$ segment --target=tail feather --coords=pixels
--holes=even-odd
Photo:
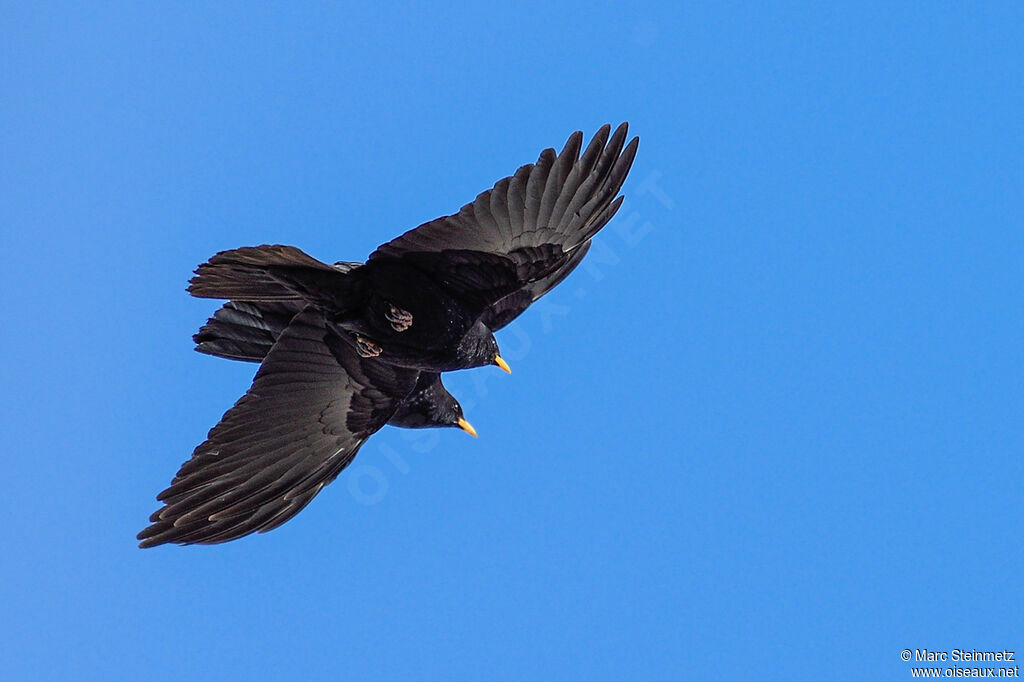
[[[255,362],[262,362],[282,332],[305,304],[301,301],[250,303],[238,301],[229,301],[214,314],[193,338],[198,352],[225,358]]]
[[[253,302],[270,302],[306,300],[314,301],[318,299],[318,290],[327,287],[344,272],[344,268],[336,268],[315,259],[294,247],[279,245],[264,245],[222,251],[196,269],[196,275],[190,280],[189,293],[199,298],[214,298]]]

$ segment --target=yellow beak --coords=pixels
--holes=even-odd
[[[463,418],[460,418],[457,423],[458,426],[467,433],[475,438],[477,437],[477,433],[474,427],[467,421]]]
[[[506,372],[511,374],[511,370],[509,366],[500,356],[501,355],[496,355],[494,360],[494,364],[496,365]]]

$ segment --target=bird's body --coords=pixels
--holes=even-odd
[[[586,254],[592,237],[614,216],[623,199],[617,195],[636,155],[637,138],[625,145],[626,123],[613,132],[604,126],[581,155],[582,133],[573,133],[559,155],[550,149],[452,215],[430,221],[381,246],[363,263],[326,264],[291,246],[245,247],[217,254],[197,269],[189,290],[196,297],[230,299],[196,335],[197,350],[222,357],[261,362],[251,389],[230,409],[158,498],[165,505],[151,516],[152,524],[139,534],[140,546],[223,542],[277,527],[299,511],[350,462],[368,437],[388,423],[403,427],[458,426],[475,435],[457,402],[442,385],[439,372],[495,364],[507,370],[493,335],[569,274]]]
[[[425,371],[440,372],[493,364],[499,349],[491,331],[476,322],[480,314],[452,295],[448,289],[428,274],[413,266],[391,259],[369,262],[352,271],[349,277],[357,282],[353,288],[359,292],[352,307],[330,318],[333,324],[355,336],[369,339],[381,348],[378,358],[384,362]],[[391,320],[395,308],[411,317],[411,323],[399,330]]]
[[[299,306],[312,305],[323,315],[330,330],[365,357],[376,357],[383,362],[413,369],[437,372],[496,364],[498,347],[491,331],[477,322],[480,306],[467,304],[435,277],[403,259],[385,258],[342,270],[316,260],[294,247],[270,245],[221,252],[199,267],[190,285],[190,292],[199,297],[226,297],[236,301],[257,302],[295,301]],[[395,310],[408,317],[409,323],[401,326],[395,324]]]

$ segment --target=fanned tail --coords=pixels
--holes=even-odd
[[[225,358],[254,362],[262,362],[282,332],[305,304],[300,301],[250,303],[239,301],[230,301],[221,307],[193,337],[198,352]]]
[[[342,287],[346,268],[328,265],[294,247],[279,245],[263,245],[222,251],[197,268],[188,288],[189,293],[199,298],[212,298],[251,302],[307,301],[313,303],[337,303],[330,294]]]

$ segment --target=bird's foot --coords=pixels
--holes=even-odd
[[[393,305],[389,305],[389,309],[385,316],[390,323],[393,329],[398,332],[402,332],[408,329],[412,326],[413,320],[412,314]]]
[[[355,338],[357,350],[360,356],[366,358],[378,357],[382,352],[382,348],[377,344],[361,336],[356,336]]]

